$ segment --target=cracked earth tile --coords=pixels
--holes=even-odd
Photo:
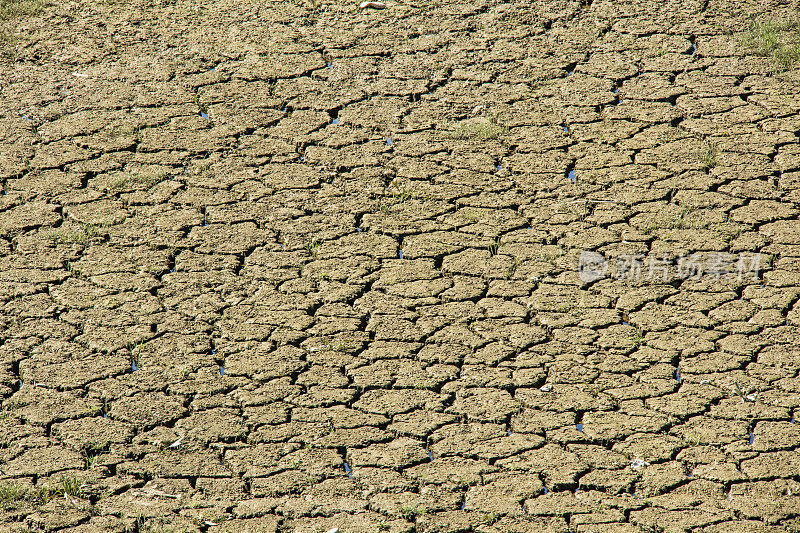
[[[523,513],[523,509],[521,503],[525,498],[529,498],[543,490],[543,484],[537,476],[522,474],[511,475],[498,473],[487,476],[488,482],[483,485],[470,488],[466,495],[465,508],[471,510],[476,510],[489,513],[519,515]]]
[[[408,467],[429,459],[422,442],[405,437],[401,437],[389,443],[381,444],[374,444],[360,450],[349,450],[347,458],[349,463],[355,466],[370,466],[396,468]]]

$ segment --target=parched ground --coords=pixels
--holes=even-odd
[[[278,2],[245,0],[75,1],[40,5],[34,0],[2,0],[0,86],[0,532],[47,531],[113,532],[482,533],[797,532],[800,528],[800,359],[800,71],[794,66],[791,44],[771,46],[768,29],[750,21],[779,20],[789,39],[794,6],[754,1],[389,1],[386,9],[362,9],[353,1]]]

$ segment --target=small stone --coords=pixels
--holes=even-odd
[[[553,387],[552,384],[544,384],[539,390],[543,392],[548,392],[552,391]]]
[[[367,8],[376,9],[384,9],[388,6],[380,2],[370,1],[365,1],[360,4],[360,8],[363,9],[369,9]]]
[[[337,533],[339,532],[339,528],[333,528],[326,532],[329,533]]]

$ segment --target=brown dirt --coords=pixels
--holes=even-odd
[[[358,3],[152,0],[57,3],[35,0],[0,2],[0,532],[45,531],[122,532],[476,532],[800,532],[800,69],[783,69],[742,42],[751,21],[800,17],[786,2],[431,2],[388,1],[386,9],[360,9]],[[763,253],[757,272],[686,275],[685,257],[709,265]],[[582,278],[581,251],[599,252],[611,268],[597,279]],[[641,272],[623,268],[633,253],[645,259]]]

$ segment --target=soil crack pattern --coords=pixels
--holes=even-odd
[[[142,533],[759,533],[800,532],[800,12],[796,2],[550,0],[222,1],[147,0],[57,3],[46,0],[0,0],[0,515],[0,532]]]

